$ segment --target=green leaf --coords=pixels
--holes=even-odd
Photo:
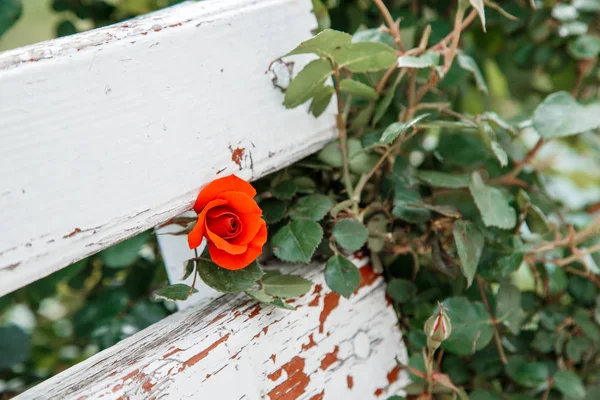
[[[286,210],[285,203],[282,201],[274,198],[270,198],[261,201],[259,205],[263,213],[263,217],[267,224],[273,224],[278,222],[284,218]]]
[[[403,68],[423,68],[434,67],[439,64],[439,54],[435,52],[427,52],[419,56],[401,56],[397,58],[398,67]]]
[[[267,294],[262,290],[250,290],[245,292],[249,296],[254,299],[262,303],[274,306],[280,308],[290,310],[295,310],[296,308],[286,303],[281,300]]]
[[[75,25],[69,20],[62,20],[56,27],[56,35],[57,37],[61,37],[70,35],[75,34],[77,33],[77,29]]]
[[[0,354],[2,355],[0,358],[0,370],[8,369],[29,359],[30,355],[30,336],[20,328],[14,325],[9,325],[7,326],[0,327]]]
[[[323,162],[333,167],[338,168],[342,167],[342,160],[341,145],[338,139],[334,141],[329,143],[318,153],[317,157]],[[350,160],[356,155],[363,150],[361,142],[356,139],[352,138],[347,140],[348,150],[348,156]]]
[[[548,139],[573,135],[591,130],[600,126],[600,104],[596,103],[585,106],[578,104],[569,93],[562,91],[549,95],[536,109],[533,116],[533,125],[538,132],[543,138]]]
[[[468,187],[470,179],[468,175],[464,174],[451,174],[442,172],[425,170],[416,170],[416,177],[431,186],[443,188],[451,188],[455,189]]]
[[[186,280],[194,271],[195,264],[193,259],[189,259],[184,262],[184,274],[181,279],[182,280]]]
[[[458,220],[454,223],[453,230],[453,234],[458,252],[461,262],[460,267],[463,274],[467,280],[467,288],[471,285],[477,270],[484,244],[484,238],[480,231],[469,221]]]
[[[263,288],[266,294],[277,297],[283,298],[296,297],[301,296],[308,292],[311,288],[312,282],[302,277],[294,275],[272,274],[267,274],[262,280]]]
[[[335,292],[347,298],[359,287],[361,275],[357,267],[351,262],[341,255],[333,255],[327,262],[325,270],[325,280],[328,286]]]
[[[245,291],[253,287],[256,283],[264,274],[264,272],[256,261],[244,268],[239,270],[228,270],[219,266],[213,262],[207,259],[202,259],[198,261],[198,273],[203,282],[212,288],[221,292],[226,293],[240,292]]]
[[[313,12],[317,20],[318,26],[317,30],[320,31],[330,28],[331,22],[328,10],[326,6],[319,0],[312,0]]]
[[[469,302],[469,300],[463,297],[454,297],[446,299],[442,305],[447,309],[447,314],[451,321],[452,325],[452,331],[450,337],[442,343],[442,348],[452,353],[459,355],[468,355],[484,348],[491,340],[493,336],[493,325],[489,315],[482,303],[478,302]]]
[[[553,386],[565,396],[571,399],[583,399],[586,395],[586,390],[579,376],[573,372],[565,370],[562,370],[557,372],[554,376],[553,381]]]
[[[370,86],[360,82],[350,79],[343,79],[340,83],[340,90],[347,93],[357,97],[364,98],[370,100],[376,100],[379,96],[377,92]]]
[[[405,123],[399,122],[392,123],[391,125],[386,128],[381,137],[380,142],[386,144],[390,144],[399,136],[405,132],[416,124],[420,121],[430,115],[428,114],[422,114],[418,116]]]
[[[283,200],[287,200],[292,199],[297,192],[298,188],[295,182],[291,180],[285,180],[271,189],[271,193],[275,198]]]
[[[571,55],[575,58],[580,60],[591,59],[595,58],[600,52],[600,38],[588,34],[584,34],[570,41],[568,45],[568,49]]]
[[[326,196],[322,194],[314,194],[300,198],[291,208],[289,212],[289,217],[296,220],[305,219],[316,221],[321,220],[333,206],[333,202]]]
[[[390,33],[383,30],[379,28],[375,28],[371,29],[366,29],[358,31],[353,34],[352,41],[355,42],[380,42],[388,45],[392,47],[396,46],[395,42]]]
[[[386,112],[391,104],[393,99],[396,92],[397,87],[400,81],[396,79],[391,87],[389,87],[384,97],[378,103],[376,107],[375,112],[373,119],[373,124],[377,124]]]
[[[390,280],[387,287],[387,293],[395,302],[400,304],[409,302],[413,299],[417,292],[417,286],[411,281],[404,279],[395,278]]]
[[[300,54],[306,54],[313,53],[323,57],[334,58],[335,54],[341,49],[351,45],[352,36],[346,33],[330,29],[326,29],[309,40],[303,42],[293,50],[288,53],[283,57]]]
[[[391,47],[382,43],[372,42],[359,42],[357,43],[352,43],[349,47],[343,48],[336,54],[335,59],[339,67],[343,67],[348,69],[353,72],[367,72],[376,71],[389,68],[395,65],[396,61],[396,51]]]
[[[472,74],[475,79],[478,89],[484,93],[484,94],[488,94],[488,88],[482,73],[477,64],[473,58],[461,52],[457,56],[458,65],[462,68],[468,71]]]
[[[196,293],[199,291],[194,288],[193,290],[186,284],[179,283],[173,285],[167,286],[156,291],[154,296],[167,300],[175,301],[186,300],[192,293]]]
[[[323,237],[323,230],[319,224],[310,220],[297,220],[279,229],[271,239],[271,244],[275,255],[283,261],[292,262],[300,262],[309,263],[314,252]]]
[[[22,0],[2,0],[0,3],[0,38],[21,16],[23,11],[23,7]]]
[[[483,31],[486,31],[486,24],[484,8],[484,1],[482,0],[469,0],[469,1],[472,6],[477,12],[481,21]]]
[[[568,21],[575,20],[578,16],[578,11],[573,5],[569,4],[561,3],[557,3],[552,9],[551,13],[552,17],[560,21]]]
[[[506,370],[507,374],[517,383],[523,386],[532,388],[537,387],[546,381],[549,377],[549,372],[548,367],[545,363],[531,361],[527,361],[524,356],[518,355],[510,358]]]
[[[582,359],[585,352],[593,349],[593,345],[592,341],[585,337],[580,336],[576,336],[571,338],[567,344],[566,351],[567,356],[576,363],[579,363]]]
[[[302,104],[320,92],[323,85],[332,72],[330,62],[324,59],[317,59],[307,64],[290,83],[285,93],[283,105],[287,108],[293,108]]]
[[[134,263],[139,257],[139,252],[145,244],[149,241],[150,237],[149,232],[144,232],[132,238],[106,249],[99,253],[99,257],[107,267],[114,268],[124,268]]]
[[[521,308],[521,292],[517,287],[509,283],[502,283],[496,297],[496,319],[503,322],[510,330],[515,335],[519,333],[524,316],[523,310]]]
[[[332,96],[334,92],[334,87],[327,85],[325,85],[318,90],[314,95],[313,99],[309,107],[309,111],[316,117],[320,116],[326,109],[330,102]]]
[[[479,210],[486,226],[494,226],[503,229],[512,229],[516,224],[516,211],[509,205],[509,201],[501,190],[485,185],[480,175],[475,171],[472,176],[469,186],[470,191]]]
[[[351,251],[355,251],[361,248],[365,243],[368,237],[368,230],[362,223],[357,220],[350,218],[345,218],[336,222],[332,231],[332,234],[337,243],[345,249]]]

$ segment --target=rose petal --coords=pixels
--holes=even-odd
[[[245,245],[239,245],[233,244],[222,238],[211,231],[207,225],[206,232],[208,237],[209,243],[213,243],[217,248],[226,252],[234,255],[238,255],[247,251],[248,245],[244,244]]]
[[[236,255],[231,254],[217,248],[215,244],[209,242],[208,246],[211,258],[216,264],[223,268],[230,270],[236,270],[243,269],[255,260],[262,252],[262,248],[267,239],[267,232],[266,225],[263,221],[255,240],[248,244],[247,250],[245,253]]]
[[[202,242],[203,237],[205,233],[205,221],[206,215],[209,210],[213,208],[227,203],[227,201],[222,199],[217,199],[208,203],[204,209],[199,213],[197,221],[193,229],[188,235],[188,244],[190,249],[195,249],[193,248],[199,247]]]
[[[256,194],[256,190],[247,182],[234,175],[229,175],[215,180],[210,183],[201,190],[194,205],[194,210],[198,213],[212,200],[216,198],[220,193],[228,191],[239,192],[244,194],[251,198],[253,198]]]

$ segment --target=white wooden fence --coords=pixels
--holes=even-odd
[[[310,0],[214,0],[177,6],[113,26],[0,53],[0,296],[189,210],[200,188],[221,174],[234,173],[251,181],[317,150],[335,136],[332,109],[316,120],[302,109],[286,110],[281,106],[283,96],[266,72],[269,62],[308,38],[315,25]],[[396,358],[407,358],[392,309],[386,300],[383,281],[365,264],[361,269],[363,280],[357,293],[348,301],[329,291],[322,279],[322,266],[279,266],[303,275],[316,282],[312,291],[297,301],[298,311],[290,312],[261,306],[241,296],[216,296],[205,289],[192,305],[20,395],[24,399],[170,398],[277,399],[354,399],[383,398],[400,392],[408,378],[396,367]],[[162,236],[160,244],[166,264],[177,270],[171,276],[180,276],[181,262],[188,254],[185,238]],[[240,148],[244,155],[238,164],[231,153]],[[307,59],[296,60],[296,69]]]

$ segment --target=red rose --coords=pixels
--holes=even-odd
[[[230,175],[215,180],[202,189],[194,205],[194,209],[198,214],[197,222],[193,229],[188,235],[188,242],[190,249],[197,248],[201,243],[204,236],[207,240],[210,256],[214,263],[228,270],[238,270],[250,265],[262,252],[262,248],[267,239],[266,222],[261,218],[262,211],[253,198],[256,194],[255,189],[247,182],[234,175]]]

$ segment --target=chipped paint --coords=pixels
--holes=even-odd
[[[330,292],[325,295],[323,308],[320,314],[319,319],[320,324],[319,325],[319,333],[323,333],[324,329],[324,324],[328,317],[334,309],[339,305],[340,295],[334,292]]]
[[[232,155],[231,158],[232,161],[237,164],[240,170],[242,169],[242,165],[241,162],[244,156],[244,154],[245,148],[242,148],[238,147],[234,149],[230,145],[229,147],[229,151],[230,150]]]
[[[347,388],[350,390],[352,390],[354,386],[354,380],[352,376],[351,375],[347,375]]]
[[[206,357],[208,354],[222,343],[228,340],[230,334],[228,333],[194,356],[189,359],[183,363],[179,370],[179,372],[189,367],[191,367]]]
[[[328,352],[322,360],[320,366],[322,370],[325,370],[338,360],[338,359],[337,355],[339,351],[339,347],[340,346],[336,345],[333,351],[329,353]]]
[[[324,398],[325,391],[324,388],[321,392],[311,397],[310,400],[323,400]]]
[[[361,276],[361,278],[359,288],[372,285],[380,276],[381,275],[376,274],[373,269],[371,265],[368,264],[359,269]]]
[[[280,376],[283,369],[287,374],[287,379],[278,385],[268,393],[269,399],[286,400],[292,400],[297,399],[300,395],[304,393],[306,388],[310,381],[309,376],[304,372],[305,362],[304,358],[296,356],[287,363],[282,366],[278,371]]]
[[[301,349],[303,352],[308,350],[313,347],[317,345],[313,337],[314,333],[310,333],[308,337],[309,340],[307,344],[302,344]]]

